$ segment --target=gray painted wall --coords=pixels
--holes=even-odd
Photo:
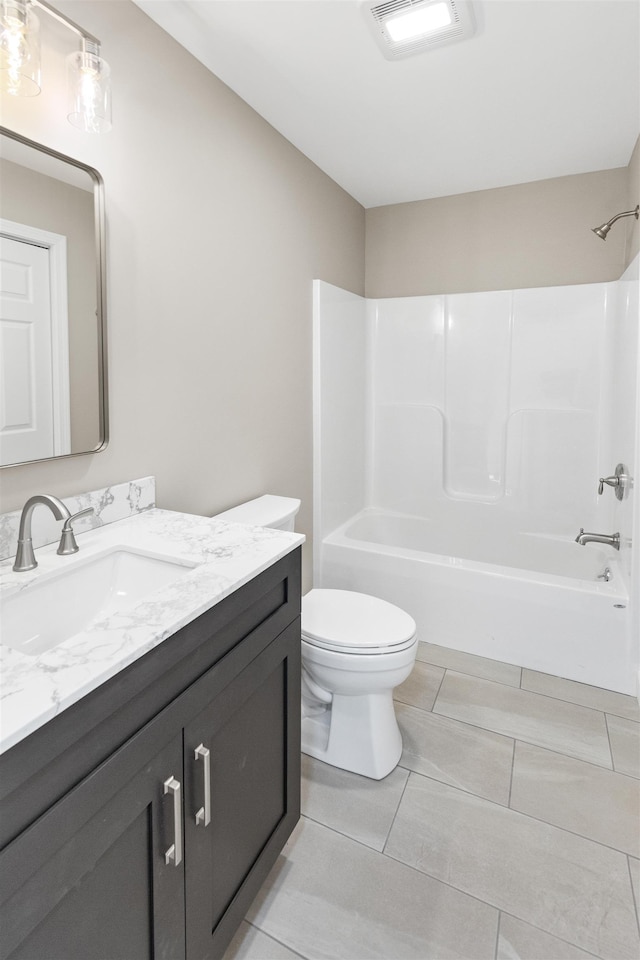
[[[639,201],[630,202],[632,171],[630,167],[552,179],[460,195],[368,209],[366,213],[366,292],[370,298],[509,289],[618,280],[637,247],[640,230],[633,217],[618,223],[603,243],[590,230]]]

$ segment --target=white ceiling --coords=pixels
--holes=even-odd
[[[386,60],[370,34],[360,0],[135,0],[140,7],[315,163],[366,207],[442,196],[627,165],[640,128],[640,2],[636,0],[474,0],[478,30],[473,38],[395,62]]]

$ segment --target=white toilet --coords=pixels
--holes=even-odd
[[[402,742],[394,711],[392,691],[408,677],[414,665],[417,649],[416,623],[409,615],[394,605],[375,597],[347,590],[313,589],[302,598],[302,751],[327,763],[375,779],[382,779],[394,769],[402,754]],[[216,518],[292,531],[300,503],[297,499],[266,495],[219,514]]]

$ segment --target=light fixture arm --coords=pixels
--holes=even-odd
[[[97,45],[99,50],[100,45],[100,41],[69,18],[59,12],[45,0],[29,0],[30,4],[43,10],[56,20],[64,25],[83,39]]]

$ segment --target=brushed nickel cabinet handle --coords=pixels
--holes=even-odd
[[[210,771],[210,750],[201,743],[194,751],[195,761],[203,760],[204,799],[204,803],[195,814],[195,820],[196,826],[202,823],[204,827],[209,825],[211,818],[211,794]]]
[[[181,800],[181,784],[171,775],[164,783],[163,795],[173,794],[174,842],[165,852],[165,865],[172,863],[177,866],[182,862],[182,827],[181,823],[182,819]]]

